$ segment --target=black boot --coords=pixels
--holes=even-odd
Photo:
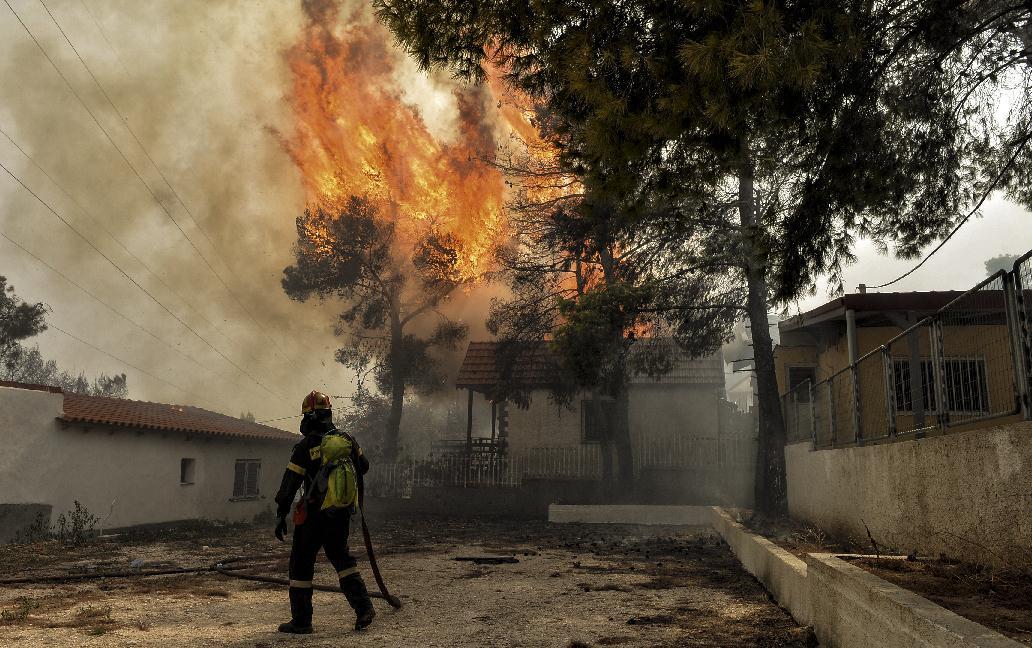
[[[346,598],[356,614],[355,630],[361,630],[370,625],[375,617],[375,611],[363,580],[360,574],[354,573],[340,579],[340,587]]]
[[[291,613],[291,621],[280,625],[278,629],[279,632],[294,634],[312,634],[312,588],[303,588],[289,587],[289,594]]]
[[[367,609],[356,614],[355,630],[362,630],[371,625],[376,615],[375,609],[370,605]]]

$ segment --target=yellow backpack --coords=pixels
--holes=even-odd
[[[338,509],[350,509],[356,505],[358,498],[357,475],[352,456],[354,446],[351,438],[335,430],[324,435],[320,445],[321,468],[316,478],[317,492],[323,497],[319,510]]]

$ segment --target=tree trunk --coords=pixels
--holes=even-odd
[[[621,482],[629,483],[634,480],[633,449],[629,421],[629,389],[625,379],[615,397],[613,411],[614,441],[618,466],[618,477]]]
[[[629,482],[633,480],[633,448],[630,431],[629,418],[629,402],[627,369],[624,359],[624,334],[623,325],[621,321],[612,332],[610,353],[619,359],[611,369],[612,374],[603,378],[606,384],[605,394],[613,399],[607,428],[617,461],[617,477],[622,482]],[[600,253],[600,260],[603,271],[603,275],[607,285],[612,285],[616,279],[616,260],[607,248],[603,247]]]
[[[754,170],[747,141],[740,139],[741,163],[739,174],[739,205],[744,247],[744,267],[748,289],[747,310],[752,332],[754,367],[757,385],[757,401],[759,426],[755,485],[755,508],[768,515],[777,516],[787,513],[784,449],[786,434],[776,378],[773,354],[773,344],[767,316],[767,262],[765,254],[758,243],[761,225],[757,223],[755,207]]]
[[[402,365],[403,361],[402,355],[403,331],[399,313],[392,309],[391,316],[391,343],[390,354],[391,376],[391,405],[386,424],[383,451],[385,462],[393,462],[397,460],[400,430],[400,424],[402,419],[405,390],[405,378]]]
[[[601,463],[601,478],[607,484],[611,483],[614,479],[613,449],[611,423],[608,419],[603,404],[603,396],[602,391],[596,388],[591,391],[590,407],[592,408],[592,416],[596,426],[600,432],[599,448]]]

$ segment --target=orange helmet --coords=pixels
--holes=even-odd
[[[318,391],[313,391],[305,397],[302,404],[302,415],[317,410],[331,410],[331,405],[330,398],[326,395]]]

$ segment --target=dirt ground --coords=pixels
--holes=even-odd
[[[410,520],[378,523],[373,528],[384,578],[405,604],[397,612],[379,600],[377,622],[363,633],[352,631],[353,616],[340,593],[315,592],[315,634],[303,638],[277,634],[275,627],[289,616],[285,590],[277,586],[227,578],[217,574],[98,580],[74,583],[0,587],[0,646],[235,646],[255,648],[286,646],[554,646],[568,648],[592,646],[729,646],[796,647],[816,645],[810,630],[797,627],[789,615],[772,603],[760,585],[740,568],[727,547],[711,531],[657,527],[552,525],[542,522],[477,522]],[[179,531],[69,548],[54,542],[0,547],[0,577],[50,574],[115,569],[206,565],[231,556],[268,556],[256,562],[255,572],[282,576],[288,548],[272,539],[270,529],[263,526]],[[479,565],[454,560],[455,556],[516,556],[515,564]],[[321,559],[315,580],[326,585],[335,584],[330,566]],[[361,536],[353,534],[352,550],[358,555]],[[364,563],[360,563],[369,585],[373,582]]]
[[[992,569],[959,562],[940,559],[901,560],[872,558],[852,560],[856,565],[894,584],[912,591],[947,609],[1028,645],[1032,646],[1032,575],[1015,570]]]

